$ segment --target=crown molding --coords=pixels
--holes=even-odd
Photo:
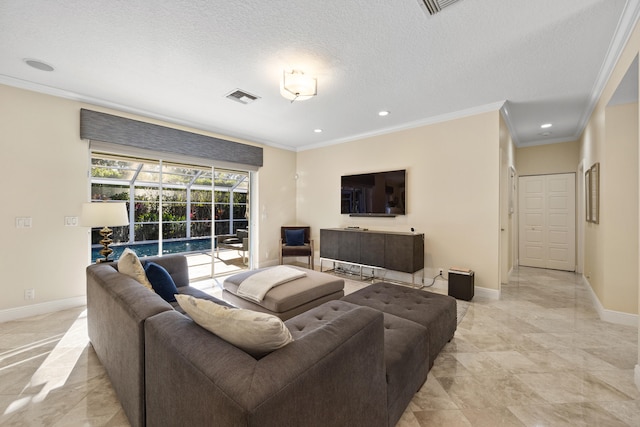
[[[628,42],[640,16],[640,0],[627,0],[608,51],[595,83],[591,91],[589,102],[579,122],[577,135],[574,135],[576,140],[580,138],[583,133],[608,82],[619,60],[622,53]]]
[[[474,107],[467,109],[415,121],[409,122],[396,126],[388,127],[368,132],[353,135],[343,138],[336,139],[314,144],[307,145],[303,147],[299,147],[296,151],[300,152],[339,144],[358,140],[416,128],[449,121],[479,114],[494,111],[499,111],[503,106],[505,101],[498,102]]]

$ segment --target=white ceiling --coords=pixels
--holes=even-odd
[[[303,150],[498,108],[505,101],[508,123],[519,146],[578,139],[638,15],[638,0],[461,0],[432,16],[425,13],[417,0],[234,0],[1,0],[0,5],[0,83],[66,97],[292,150]],[[318,95],[309,100],[290,103],[279,94],[279,81],[283,70],[293,68],[318,77]],[[237,87],[262,98],[247,106],[224,98]],[[51,72],[36,70],[23,63],[25,58],[38,59],[56,68]],[[542,123],[553,123],[550,136],[540,136]],[[390,110],[390,116],[378,117],[379,110]]]

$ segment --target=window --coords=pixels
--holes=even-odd
[[[140,256],[188,252],[211,252],[212,232],[217,235],[234,233],[239,229],[248,229],[249,172],[225,170],[191,165],[183,165],[168,162],[124,157],[93,152],[91,162],[91,187],[92,201],[111,200],[122,200],[127,202],[130,221],[130,226],[113,228],[113,240],[114,258],[118,257],[125,247],[131,247]],[[100,241],[99,229],[93,229],[92,234],[92,262],[99,257]]]

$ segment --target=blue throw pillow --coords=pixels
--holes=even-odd
[[[305,237],[305,229],[292,229],[290,230],[285,230],[285,238],[287,246],[303,246]]]
[[[152,262],[147,262],[144,267],[145,272],[148,279],[152,286],[153,290],[167,302],[175,302],[176,300],[175,296],[178,292],[177,288],[171,276],[164,267]]]

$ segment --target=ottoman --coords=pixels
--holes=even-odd
[[[339,299],[344,295],[344,280],[331,275],[299,267],[289,266],[306,272],[306,276],[288,282],[275,287],[268,291],[263,300],[259,303],[247,300],[237,295],[237,290],[241,282],[250,276],[271,267],[246,271],[226,278],[223,283],[223,296],[224,300],[238,307],[276,315],[284,321],[328,301]]]
[[[416,323],[384,312],[384,356],[387,393],[388,425],[393,427],[401,417],[404,411],[427,378],[429,353],[428,332],[426,328]],[[285,322],[294,339],[310,333],[335,319],[355,305],[342,301],[330,301],[312,312],[302,314]]]
[[[393,315],[418,323],[427,329],[429,338],[429,370],[433,365],[435,359],[444,346],[453,338],[457,325],[456,299],[449,296],[384,282],[380,282],[366,287],[341,299],[358,305],[368,306]]]

